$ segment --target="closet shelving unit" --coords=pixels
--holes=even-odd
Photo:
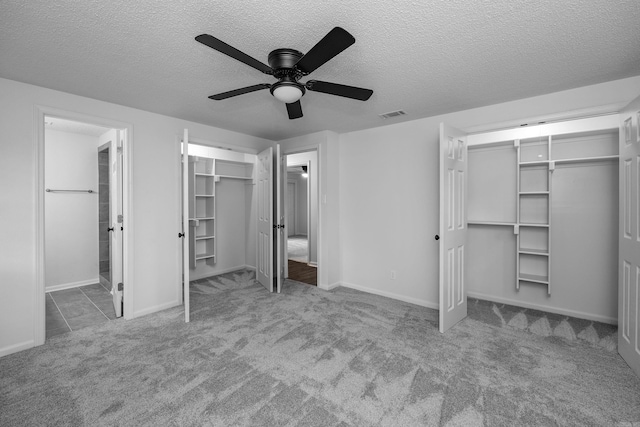
[[[489,220],[491,218],[504,218],[505,214],[494,212],[504,201],[500,199],[484,204],[486,212],[469,212],[471,218],[467,222],[471,226],[505,226],[512,227],[516,238],[516,290],[523,283],[546,285],[548,295],[551,295],[551,265],[553,196],[553,174],[557,167],[590,163],[618,161],[617,129],[599,130],[512,140],[515,151],[515,189],[515,221]],[[505,147],[505,142],[475,146],[469,149],[483,148],[493,145]],[[492,182],[498,185],[504,176],[495,175]]]
[[[516,215],[518,221],[514,228],[516,236],[517,259],[516,272],[517,277],[516,289],[520,288],[521,281],[547,285],[548,294],[551,293],[550,279],[551,271],[550,253],[551,227],[551,180],[552,164],[548,161],[551,157],[551,136],[547,137],[526,139],[514,141],[518,159],[516,175],[517,198]]]
[[[203,157],[189,156],[189,216],[191,229],[190,238],[191,268],[195,268],[198,261],[204,261],[215,264],[216,251],[215,234],[216,225],[215,220],[215,179],[213,159]]]
[[[189,217],[191,230],[190,237],[190,268],[195,269],[198,262],[205,262],[212,265],[216,263],[217,250],[216,239],[217,222],[216,217],[216,187],[219,182],[226,179],[243,180],[250,184],[254,183],[253,169],[254,171],[254,163],[243,162],[198,156],[189,156]]]

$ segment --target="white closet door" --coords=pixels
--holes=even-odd
[[[456,129],[447,126],[441,123],[440,128],[440,237],[439,322],[439,332],[444,332],[467,316],[467,292],[464,273],[467,230],[466,205],[467,167],[467,153],[466,134]]]
[[[109,195],[111,238],[111,250],[110,261],[112,290],[111,290],[116,317],[122,317],[122,304],[123,292],[122,288],[123,278],[123,202],[122,198],[123,194],[123,134],[124,130],[116,131],[116,139],[110,143],[109,157],[110,169],[110,186]]]
[[[184,129],[182,144],[182,231],[179,235],[179,238],[182,238],[182,244],[183,260],[182,264],[183,282],[183,295],[185,315],[185,322],[190,322],[190,297],[189,293],[190,283],[190,258],[189,235],[189,167],[188,148],[189,144],[188,129]]]
[[[638,128],[640,116],[640,96],[626,107],[620,115],[621,124],[619,139],[620,143],[619,156],[620,191],[619,196],[619,261],[620,265],[619,278],[618,319],[618,350],[620,354],[637,375],[640,375],[640,216],[640,177],[639,173],[640,163],[640,132]]]
[[[273,162],[273,148],[269,148],[258,155],[257,188],[258,207],[257,248],[257,280],[271,292],[273,292],[273,228],[274,224],[273,217],[273,188],[272,184]]]
[[[281,147],[277,143],[276,150],[276,192],[277,244],[277,263],[276,267],[277,281],[277,293],[281,292],[285,269],[284,264],[286,261],[286,256],[285,252],[286,248],[285,219],[285,200],[286,170],[286,161],[281,152]]]

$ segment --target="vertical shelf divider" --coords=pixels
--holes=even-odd
[[[517,234],[516,243],[517,250],[516,259],[516,290],[520,289],[520,282],[536,283],[547,285],[547,292],[550,296],[550,281],[551,265],[550,261],[551,223],[551,175],[554,164],[551,160],[551,136],[547,136],[544,151],[540,151],[543,139],[524,141],[515,139],[514,144],[517,150],[517,167],[516,186],[517,190],[516,225],[513,232]],[[541,249],[534,244],[530,247],[523,247],[522,231],[525,230],[529,240],[533,234],[538,232],[532,230],[541,230],[546,233],[546,249]],[[546,216],[546,223],[535,217],[536,212],[541,213],[540,208],[535,204],[536,200],[546,202],[546,208],[543,212]],[[542,171],[546,181],[546,188],[536,183],[536,176],[539,180],[540,173],[534,172],[542,167],[546,168],[546,173]],[[525,187],[527,191],[523,191],[523,183],[527,180],[534,180]],[[524,222],[522,214],[534,207],[533,211],[527,214]],[[526,151],[527,155],[523,156],[523,144],[527,144]],[[530,158],[532,153],[538,155],[534,160]],[[523,261],[528,266],[523,273]],[[526,169],[526,178],[522,175]],[[523,213],[523,202],[525,202],[525,208]],[[542,265],[547,265],[544,271]]]
[[[551,293],[551,252],[552,214],[551,210],[552,200],[552,180],[553,172],[555,169],[555,163],[552,156],[552,137],[550,134],[548,137],[548,178],[547,182],[548,198],[548,214],[547,247],[547,285],[547,293],[550,297]]]
[[[516,190],[517,194],[516,201],[516,224],[514,227],[514,232],[516,236],[516,290],[520,290],[520,257],[519,253],[520,247],[520,234],[519,230],[520,220],[520,189],[521,159],[520,140],[516,139],[514,142],[514,146],[516,149],[516,159],[517,163],[516,174]]]

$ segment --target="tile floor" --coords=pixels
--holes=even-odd
[[[97,283],[80,287],[46,293],[46,339],[57,335],[116,319],[112,297],[108,290],[101,284]]]

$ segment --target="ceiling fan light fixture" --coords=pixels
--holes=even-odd
[[[271,86],[270,90],[273,96],[277,99],[283,102],[288,104],[293,103],[297,101],[304,95],[305,91],[304,86],[296,82],[288,81],[280,81]]]

